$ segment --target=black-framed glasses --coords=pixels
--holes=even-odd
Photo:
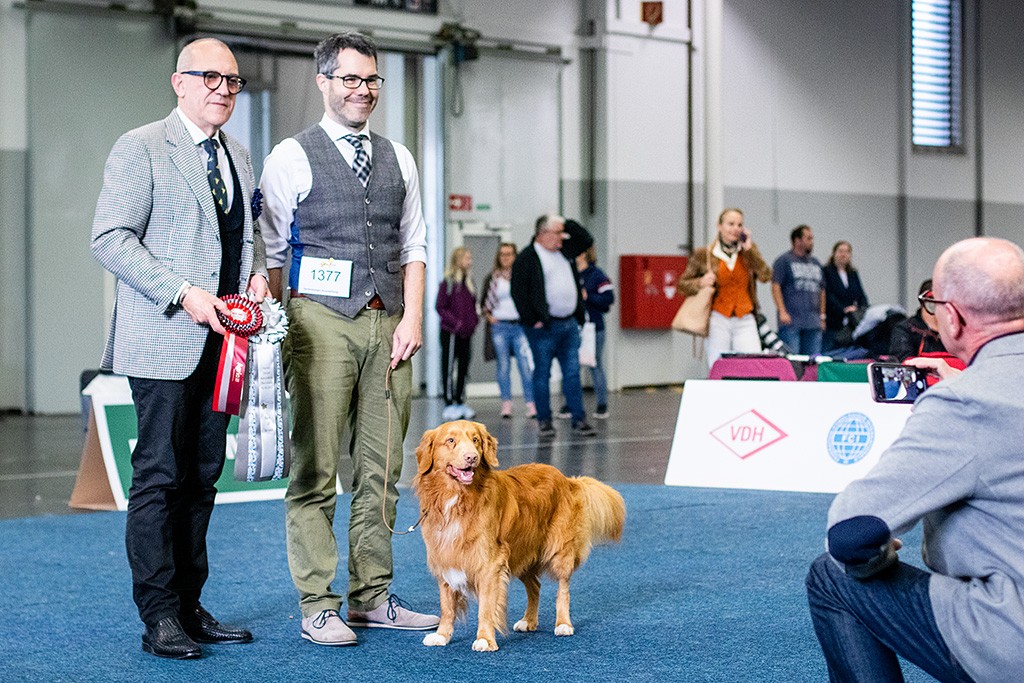
[[[932,290],[927,290],[917,297],[923,309],[931,315],[935,315],[938,304],[948,304],[952,306],[957,315],[958,320],[962,326],[966,326],[966,322],[964,318],[953,302],[949,300],[934,299]]]
[[[384,78],[376,75],[364,78],[354,75],[349,75],[341,76],[325,73],[322,75],[331,80],[339,80],[346,88],[356,90],[364,83],[369,90],[376,90],[380,89],[384,82]]]
[[[227,81],[227,88],[230,94],[238,94],[244,87],[247,81],[239,76],[222,74],[216,71],[182,71],[181,74],[202,77],[205,86],[212,91],[216,91],[220,86],[223,81]]]
[[[946,304],[951,302],[944,300],[934,299],[932,290],[928,290],[918,295],[918,300],[926,312],[933,315],[935,314],[937,304]]]

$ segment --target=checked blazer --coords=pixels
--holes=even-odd
[[[194,323],[182,307],[172,303],[184,280],[211,293],[217,293],[222,254],[216,206],[207,178],[205,158],[174,110],[167,118],[130,131],[117,140],[106,163],[91,236],[91,249],[95,258],[117,278],[115,307],[101,366],[127,376],[178,381],[190,375],[198,364],[210,328]],[[249,152],[240,142],[221,132],[243,192],[233,201],[242,202],[244,214],[239,292],[245,291],[251,273],[266,274],[265,249],[258,227],[254,223],[251,205],[255,184]]]

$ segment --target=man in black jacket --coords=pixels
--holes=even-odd
[[[584,305],[574,258],[584,252],[593,244],[593,236],[580,224],[551,213],[537,219],[534,239],[530,245],[519,253],[512,267],[511,292],[534,357],[533,385],[540,437],[554,437],[550,399],[550,373],[552,359],[557,358],[563,374],[562,386],[566,402],[572,415],[572,430],[580,436],[593,436],[597,432],[585,421],[579,363],[580,327],[584,321]]]

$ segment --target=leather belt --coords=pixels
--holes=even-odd
[[[367,302],[366,307],[367,309],[378,310],[387,310],[382,300],[378,294],[374,294],[374,296]],[[298,290],[290,289],[289,294],[289,298],[306,298],[306,295],[299,292]]]

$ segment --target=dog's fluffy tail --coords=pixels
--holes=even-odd
[[[583,476],[575,478],[579,485],[583,500],[585,516],[590,529],[591,542],[596,543],[604,541],[619,541],[623,530],[626,512],[624,500],[616,490],[592,477]]]

